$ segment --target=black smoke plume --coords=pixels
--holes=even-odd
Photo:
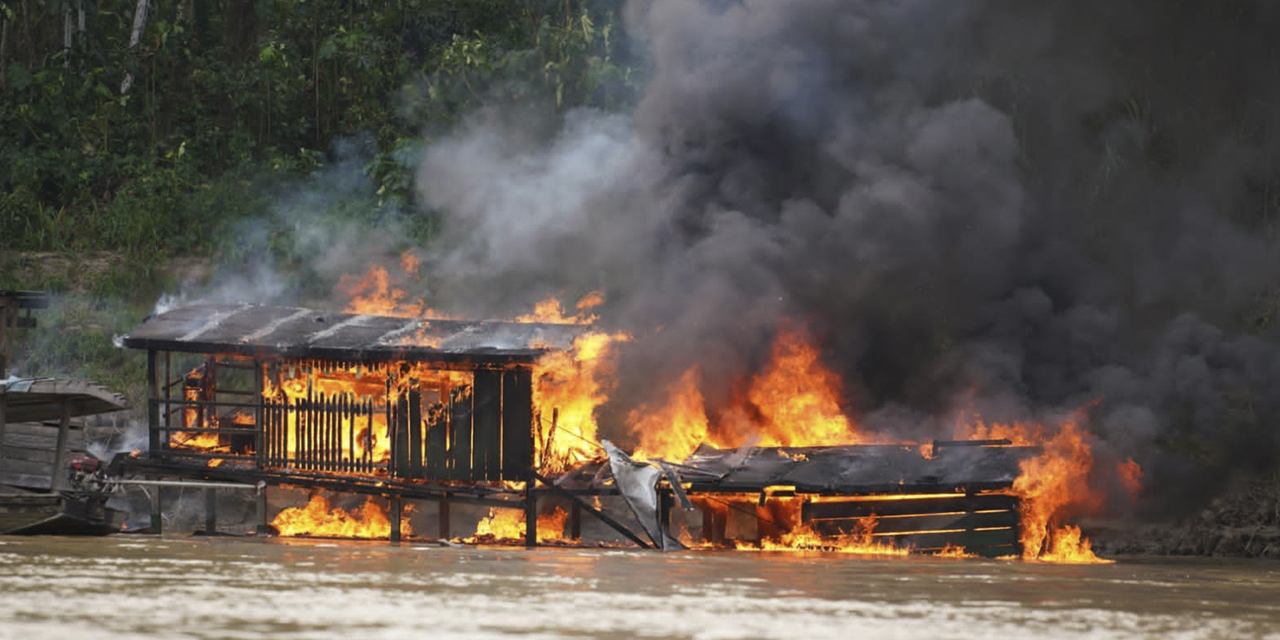
[[[647,0],[628,3],[626,26],[650,72],[642,99],[630,115],[572,112],[548,141],[508,113],[480,112],[461,132],[429,148],[420,172],[421,197],[446,215],[444,237],[433,253],[436,295],[459,308],[523,308],[547,292],[607,291],[604,321],[637,334],[623,356],[613,414],[651,398],[694,362],[702,365],[709,405],[724,401],[743,372],[758,367],[782,318],[803,319],[846,384],[847,411],[906,437],[944,436],[956,410],[973,410],[991,419],[1030,419],[1084,406],[1102,456],[1135,458],[1147,470],[1148,507],[1162,510],[1213,494],[1233,473],[1275,468],[1280,450],[1279,255],[1276,235],[1280,193],[1280,6],[1263,1],[1061,0],[1027,3],[938,0]]]

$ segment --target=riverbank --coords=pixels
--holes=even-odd
[[[1113,520],[1085,522],[1084,526],[1091,537],[1095,551],[1105,556],[1141,554],[1148,555],[1259,558],[1280,559],[1280,473],[1237,481],[1229,490],[1213,500],[1195,515],[1174,521],[1157,523]]]

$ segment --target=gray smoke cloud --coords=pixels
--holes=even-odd
[[[1268,468],[1278,461],[1280,351],[1275,342],[1277,250],[1274,221],[1280,209],[1280,116],[1274,79],[1280,56],[1274,34],[1280,8],[1263,2],[997,2],[813,0],[646,0],[627,3],[627,29],[649,58],[650,78],[632,114],[576,111],[550,136],[531,135],[511,114],[485,112],[426,151],[419,175],[420,197],[445,215],[442,241],[431,252],[438,298],[447,305],[489,310],[522,308],[549,292],[607,291],[604,322],[638,335],[624,353],[614,414],[652,398],[691,364],[702,365],[711,406],[725,400],[738,376],[759,366],[781,319],[803,319],[846,382],[846,410],[905,437],[947,437],[953,414],[962,407],[998,420],[1031,419],[1084,407],[1104,461],[1132,456],[1147,469],[1155,509],[1211,494],[1234,472]]]

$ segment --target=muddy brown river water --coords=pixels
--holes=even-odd
[[[177,537],[116,536],[95,539],[0,537],[0,639],[84,639],[237,638],[374,640],[396,638],[802,638],[1280,638],[1280,562],[1136,559],[1103,566],[1053,566],[1004,561],[929,559],[884,560],[819,553],[687,552],[668,554],[624,550],[450,548],[376,543]]]

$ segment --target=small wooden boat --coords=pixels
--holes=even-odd
[[[105,535],[119,531],[120,512],[105,505],[110,494],[100,493],[62,494],[32,493],[22,494],[0,494],[0,535]]]
[[[105,505],[111,494],[107,492],[100,461],[84,455],[83,430],[72,424],[71,418],[122,409],[125,405],[123,398],[92,383],[44,378],[24,379],[10,378],[0,381],[0,534],[105,535],[119,530],[120,514]]]

